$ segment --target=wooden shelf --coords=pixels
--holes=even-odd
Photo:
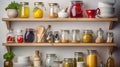
[[[2,18],[3,21],[6,21],[7,27],[9,30],[11,27],[11,22],[110,22],[109,29],[112,29],[113,22],[118,21],[118,18],[42,18],[38,19],[30,18]]]
[[[11,47],[22,46],[52,46],[50,47],[54,46],[58,47],[56,46],[62,47],[63,45],[63,47],[67,46],[65,47],[70,46],[74,47],[79,46],[83,46],[87,47],[88,45],[88,47],[93,46],[91,47],[98,46],[104,47],[102,46],[107,47],[117,46],[117,44],[115,43],[3,43],[3,46]]]

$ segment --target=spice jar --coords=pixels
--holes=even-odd
[[[77,67],[77,62],[84,62],[84,56],[83,52],[75,52],[74,55],[74,67]]]
[[[74,43],[79,43],[80,41],[80,31],[78,30],[72,30],[72,38],[71,42]]]
[[[98,43],[103,43],[104,39],[103,35],[104,31],[100,28],[99,29],[97,32],[97,37],[95,42]]]
[[[52,31],[49,31],[47,35],[46,41],[49,43],[53,43],[54,41],[54,36]]]
[[[12,43],[15,42],[15,37],[14,36],[13,29],[10,29],[8,33],[7,34],[6,40],[8,43]]]
[[[59,43],[60,41],[59,33],[60,32],[56,31],[54,33],[54,41],[55,43]]]
[[[35,30],[31,28],[27,28],[26,31],[25,36],[24,34],[24,38],[25,42],[33,42],[35,38],[34,31]]]
[[[43,8],[45,8],[43,2],[34,2],[34,7],[33,14],[34,18],[42,18],[44,14],[45,9]]]
[[[63,67],[74,67],[74,65],[73,58],[64,58],[63,65]]]
[[[54,63],[54,61],[58,61],[58,59],[56,55],[57,54],[47,54],[46,56],[45,67],[59,67],[59,64]]]
[[[93,34],[92,30],[84,30],[82,37],[82,42],[85,43],[91,43],[93,39],[92,32]]]
[[[114,40],[114,36],[113,32],[107,32],[107,43],[112,43]]]
[[[49,15],[50,18],[57,18],[58,17],[58,13],[59,7],[58,3],[49,3],[50,8]]]
[[[97,56],[96,52],[98,51],[94,50],[88,50],[88,55],[86,60],[87,66],[88,67],[97,67]]]
[[[69,30],[61,30],[61,42],[64,43],[68,43],[69,41],[69,35],[70,37],[69,32]]]
[[[17,30],[16,33],[16,42],[19,43],[23,43],[23,37],[22,30]]]
[[[70,8],[70,17],[73,18],[82,18],[83,16],[83,8],[82,10],[83,6],[83,2],[78,0],[76,1],[73,0],[71,1],[72,5]]]
[[[29,11],[30,13],[29,8],[29,3],[27,2],[21,2],[20,5],[21,3],[20,12],[20,18],[28,18],[29,16]]]

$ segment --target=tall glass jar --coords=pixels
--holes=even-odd
[[[21,2],[20,5],[21,3],[20,12],[20,18],[28,18],[29,16],[29,11],[30,13],[29,8],[29,3],[27,2]]]
[[[72,37],[71,42],[74,43],[79,43],[80,41],[80,30],[75,30],[77,29],[73,30],[72,31]]]
[[[82,18],[83,16],[83,8],[82,10],[83,2],[81,1],[71,1],[72,5],[70,8],[70,17],[73,18]]]
[[[92,30],[84,30],[82,37],[82,42],[85,43],[91,43],[93,40],[92,32],[93,34]]]
[[[87,66],[88,67],[97,67],[97,56],[96,52],[98,51],[94,50],[88,50],[88,55],[86,60]]]
[[[113,43],[114,41],[114,33],[112,32],[107,32],[107,43]]]
[[[59,64],[57,64],[54,62],[59,60],[58,59],[56,55],[57,54],[47,54],[46,57],[45,67],[59,67]]]
[[[30,28],[28,28],[27,27],[26,32],[24,36],[24,41],[27,42],[34,42],[35,38],[34,29]]]
[[[8,43],[12,43],[15,42],[15,37],[13,31],[13,29],[10,29],[8,33],[7,32],[6,40]]]
[[[42,18],[44,15],[45,8],[43,2],[34,2],[34,6],[33,15],[34,18]]]
[[[74,65],[73,58],[64,58],[63,65],[63,67],[74,67]]]
[[[77,67],[77,62],[84,62],[84,56],[83,52],[75,52],[74,55],[74,67]]]
[[[68,43],[69,41],[69,35],[70,37],[69,32],[69,30],[61,30],[61,42],[64,43]]]
[[[58,3],[49,3],[50,8],[49,13],[49,17],[52,18],[57,18],[58,17],[58,13],[59,7]]]
[[[19,43],[23,43],[23,35],[22,30],[17,30],[16,33],[16,42]]]

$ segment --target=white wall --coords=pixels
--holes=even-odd
[[[34,50],[40,50],[41,54],[42,52],[43,58],[45,58],[45,54],[48,53],[56,53],[60,58],[61,59],[63,60],[64,57],[73,57],[73,53],[76,51],[83,51],[86,55],[87,53],[86,49],[94,49],[98,50],[99,54],[100,53],[101,56],[102,57],[100,58],[104,60],[104,64],[105,63],[108,56],[107,49],[106,47],[14,47],[13,50],[16,55],[16,56],[20,56],[24,55],[29,56],[33,56]],[[12,28],[17,29],[21,29],[25,30],[25,28],[27,28],[31,27],[35,28],[40,25],[48,26],[46,25],[51,24],[52,26],[52,30],[70,29],[79,29],[81,30],[81,34],[82,34],[82,30],[87,29],[93,29],[91,30],[95,31],[99,28],[102,28],[106,31],[104,32],[108,31],[108,27],[109,23],[88,23],[90,22],[84,23],[85,22],[79,23],[78,22],[72,23],[73,22],[67,23],[68,22],[63,23],[57,22],[58,23],[46,22],[40,22],[42,23],[36,22],[32,22],[28,23],[22,22],[17,22],[12,25]],[[3,67],[3,55],[6,51],[5,47],[3,46],[2,45],[3,42],[6,42],[5,38],[8,31],[6,27],[6,25],[4,21],[0,20],[0,33],[1,31],[0,36],[0,67]],[[30,4],[30,8],[33,9],[33,3],[36,1],[40,1],[44,2],[48,10],[48,3],[51,2],[58,2],[62,8],[67,7],[65,6],[69,6],[70,2],[70,0],[63,0],[65,1],[61,0],[15,0],[19,2],[24,1],[28,1]],[[14,0],[0,0],[0,18],[2,19],[3,17],[7,17],[6,15],[6,11],[4,10],[8,3],[9,3]],[[120,24],[118,23],[114,24],[116,26],[112,31],[114,32],[115,36],[115,42],[117,42],[120,46],[119,38],[120,40],[120,32],[119,27],[120,29]],[[97,8],[97,6],[98,0],[84,0],[85,6],[87,8]],[[120,60],[119,58],[120,54],[119,50],[120,52],[119,45],[118,47],[115,48],[114,58],[115,58],[117,65],[117,67],[120,67]],[[120,12],[119,6],[120,8],[119,2],[120,4],[120,0],[117,0],[117,3],[115,7],[116,7],[116,14],[118,18],[120,14],[119,12]],[[104,1],[108,1],[110,2],[110,0],[106,0]],[[112,0],[111,0],[112,3],[114,1]],[[32,10],[31,11],[32,13]]]

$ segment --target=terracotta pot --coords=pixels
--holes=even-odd
[[[18,15],[18,10],[14,9],[7,9],[7,14],[9,18],[16,18]]]

